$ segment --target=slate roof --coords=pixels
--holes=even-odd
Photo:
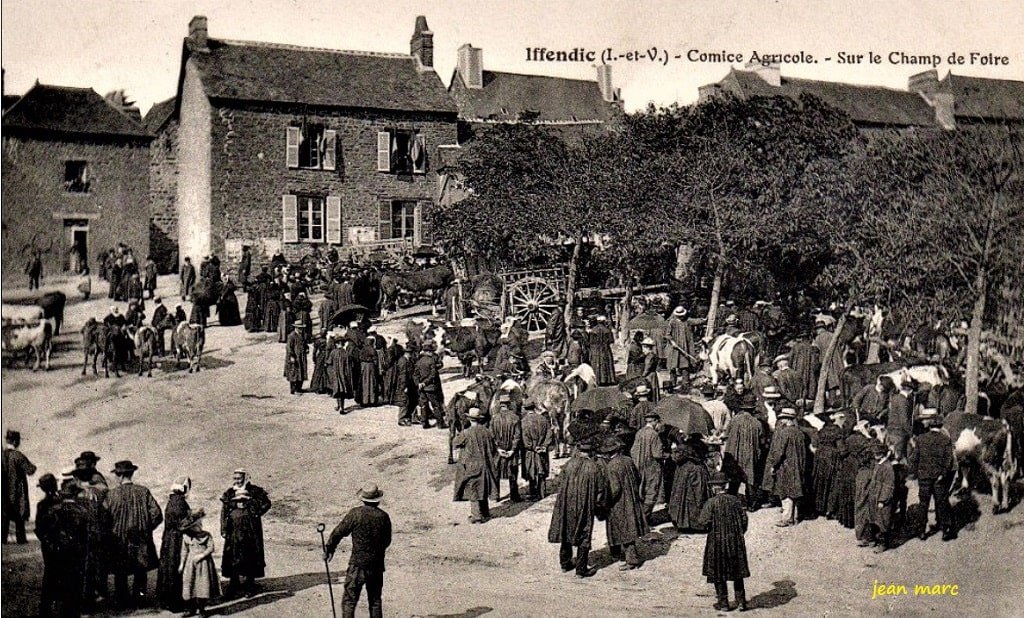
[[[15,104],[4,112],[2,120],[4,130],[19,130],[45,132],[68,135],[84,135],[148,139],[152,137],[143,125],[111,105],[101,96],[90,88],[80,88],[46,85],[37,83]]]
[[[457,109],[433,68],[420,71],[417,58],[411,55],[332,50],[265,43],[208,39],[209,52],[195,51],[188,56],[196,63],[207,96],[214,99],[401,111],[456,113]]]
[[[780,87],[772,86],[754,72],[733,69],[724,80],[728,89],[728,81],[732,79],[741,97],[782,95],[796,98],[802,93],[814,95],[833,106],[845,111],[855,123],[878,125],[905,126],[932,126],[936,125],[935,112],[921,96],[916,93],[880,87],[782,77]]]
[[[5,111],[16,103],[21,97],[17,95],[6,95],[6,94],[2,96],[2,110]]]
[[[940,82],[940,89],[954,93],[954,112],[956,117],[1001,120],[1024,120],[1024,82],[1018,81],[961,76],[950,73]]]
[[[156,103],[148,110],[142,121],[144,125],[149,132],[154,134],[164,127],[164,126],[174,113],[176,105],[176,97],[172,97],[164,101]]]
[[[467,120],[492,120],[503,121],[518,120],[521,112],[536,112],[536,121],[559,122],[609,121],[614,115],[614,104],[604,101],[597,81],[512,73],[483,70],[483,87],[478,89],[463,88],[459,95],[460,116]],[[452,87],[463,78],[456,71],[452,79]]]

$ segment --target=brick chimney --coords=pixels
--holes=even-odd
[[[613,86],[612,75],[612,66],[608,64],[602,64],[597,66],[597,80],[604,102],[616,102],[618,98],[616,90]]]
[[[188,42],[189,46],[192,51],[209,51],[208,42],[208,25],[206,16],[196,15],[189,21],[189,29]]]
[[[754,73],[770,85],[774,87],[781,87],[781,69],[779,63],[769,63],[767,66],[762,63],[748,63],[744,66],[746,70]]]
[[[410,42],[411,55],[418,57],[422,66],[428,68],[433,68],[434,47],[433,42],[433,34],[429,29],[425,16],[417,16],[415,23],[414,33]]]
[[[457,70],[467,88],[474,89],[479,89],[483,87],[483,74],[482,48],[475,48],[468,43],[463,45],[458,49]]]
[[[948,89],[943,87],[938,78],[937,69],[933,69],[912,75],[908,79],[908,90],[918,93],[935,111],[936,122],[945,129],[951,130],[956,128],[955,109],[955,97]]]

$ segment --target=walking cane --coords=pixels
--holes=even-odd
[[[332,582],[330,574],[329,566],[326,554],[326,544],[324,534],[325,526],[322,522],[317,525],[317,530],[320,534],[322,547],[324,554],[324,562],[328,585],[333,618],[337,618],[336,611]]]

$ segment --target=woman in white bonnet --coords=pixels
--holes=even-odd
[[[190,477],[182,476],[176,479],[171,487],[171,492],[164,510],[164,526],[160,554],[160,559],[157,582],[157,596],[162,608],[175,612],[184,611],[184,603],[182,597],[182,577],[178,570],[181,556],[182,538],[181,524],[192,516],[192,511],[186,499],[190,491],[192,483]]]

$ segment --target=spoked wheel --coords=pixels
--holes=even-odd
[[[507,307],[507,315],[515,316],[527,331],[532,334],[545,331],[549,320],[559,308],[558,302],[559,296],[557,289],[544,279],[533,277],[526,277],[510,284],[507,289],[508,302]]]

